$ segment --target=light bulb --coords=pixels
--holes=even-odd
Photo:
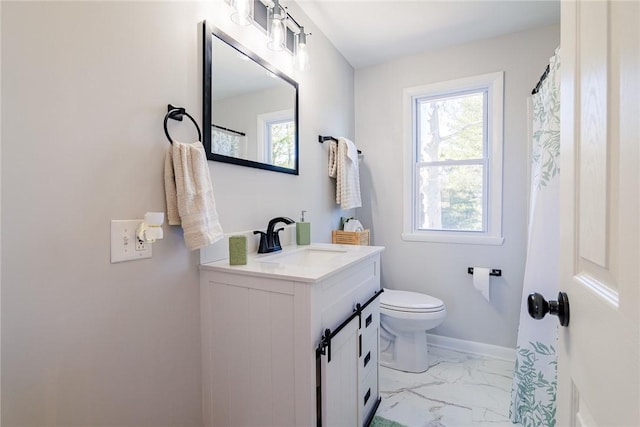
[[[233,4],[234,10],[231,16],[231,20],[237,24],[244,26],[249,25],[251,22],[250,16],[251,12],[251,0],[234,0]]]
[[[274,17],[272,20],[271,29],[270,41],[268,47],[272,50],[276,51],[280,51],[283,49],[285,34],[285,32],[282,20],[278,17]]]
[[[301,27],[298,36],[298,43],[296,51],[296,62],[297,68],[301,71],[307,71],[310,67],[308,50],[306,44],[306,35],[304,32],[304,27]]]
[[[284,50],[286,33],[286,22],[287,14],[280,4],[278,0],[274,0],[274,4],[270,11],[271,15],[270,19],[269,40],[267,47],[274,51],[279,51]]]

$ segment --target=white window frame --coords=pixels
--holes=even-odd
[[[409,241],[494,245],[501,245],[504,241],[502,234],[502,181],[503,159],[503,132],[504,72],[497,72],[487,74],[403,89],[403,137],[404,145],[403,227],[402,240]],[[418,151],[417,144],[415,105],[418,98],[444,96],[458,93],[487,90],[487,137],[485,181],[483,190],[485,194],[484,231],[432,230],[418,230],[415,225],[417,187],[416,168]]]
[[[257,115],[257,133],[258,137],[257,158],[257,162],[267,163],[271,163],[272,155],[272,148],[270,142],[267,138],[269,136],[269,132],[267,129],[271,124],[285,122],[289,121],[294,122],[294,113],[292,109],[288,109],[261,114]]]

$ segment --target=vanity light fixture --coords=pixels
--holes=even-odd
[[[268,48],[274,51],[279,51],[283,50],[285,46],[286,28],[286,24],[287,14],[284,8],[279,4],[279,0],[273,0],[273,5],[269,10],[269,28],[268,32],[269,38],[267,45]]]
[[[251,4],[254,2],[251,0],[232,0],[231,2],[234,10],[231,16],[231,20],[235,23],[242,26],[246,26],[252,23],[251,16]]]
[[[306,39],[307,35],[311,35],[311,33],[308,34],[304,32],[304,27],[300,26],[300,31],[297,35],[297,41],[298,41],[296,49],[296,59],[295,57],[297,68],[301,71],[305,71],[309,70],[310,66],[309,57],[306,43]]]
[[[273,51],[286,51],[293,56],[294,66],[302,72],[310,69],[308,50],[306,40],[311,33],[305,33],[304,27],[297,22],[280,3],[281,0],[225,0],[226,3],[232,7],[231,20],[239,25],[248,25],[253,23],[267,32],[267,47]]]

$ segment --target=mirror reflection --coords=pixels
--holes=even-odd
[[[298,175],[297,100],[297,83],[278,71],[225,34],[213,27],[207,28],[205,22],[204,83],[204,144],[208,159]]]

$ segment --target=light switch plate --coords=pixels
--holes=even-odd
[[[136,245],[136,238],[135,234],[136,228],[143,222],[142,218],[138,220],[111,220],[111,263],[115,263],[134,260],[152,258],[152,244],[147,242],[142,245]]]

